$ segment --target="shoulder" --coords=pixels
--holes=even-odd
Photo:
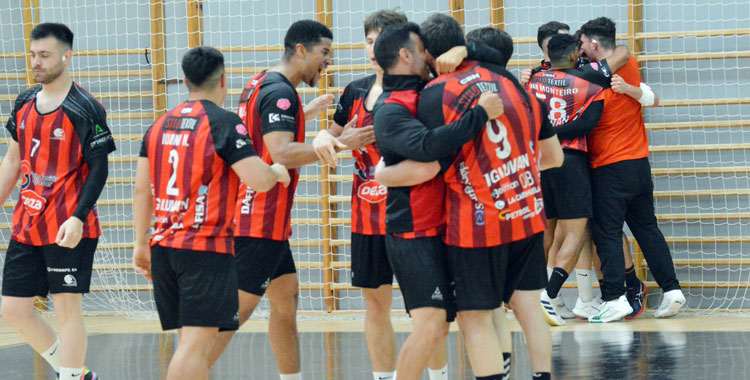
[[[19,109],[25,104],[29,102],[36,97],[36,95],[41,91],[42,87],[40,84],[40,86],[36,86],[23,91],[16,98],[14,104],[14,109]]]
[[[75,82],[63,103],[63,107],[80,117],[95,122],[106,118],[106,111],[100,102],[90,93]]]
[[[376,78],[376,74],[374,74],[350,82],[345,88],[344,91],[345,93],[349,91],[354,92],[358,92],[363,91],[366,93],[370,88],[374,82]]]
[[[298,94],[295,88],[290,85],[287,81],[277,78],[271,76],[267,76],[261,85],[260,91],[258,95],[260,101],[271,99],[272,100],[282,101],[285,98],[289,105],[296,105],[298,102]],[[284,108],[281,104],[279,108]]]

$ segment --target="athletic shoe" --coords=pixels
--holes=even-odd
[[[566,324],[565,322],[557,312],[556,308],[551,299],[547,294],[546,290],[542,290],[540,300],[541,298],[541,305],[544,317],[548,324],[552,326],[561,326]]]
[[[558,315],[564,319],[575,319],[575,316],[571,310],[565,305],[564,301],[559,294],[557,298],[551,299],[551,303],[553,304]]]
[[[89,370],[88,367],[85,366],[83,367],[84,371],[81,377],[81,380],[98,380],[99,378],[98,374]],[[59,373],[56,372],[57,378],[58,380],[59,378]]]
[[[588,302],[583,302],[579,297],[577,300],[574,308],[572,312],[577,318],[586,319],[588,320],[590,317],[595,315],[599,313],[603,302],[602,302],[601,298],[597,297],[592,300]]]
[[[628,302],[626,296],[622,294],[618,299],[610,301],[604,302],[599,313],[589,318],[589,322],[594,323],[606,323],[619,320],[633,312],[632,308]]]
[[[681,308],[686,302],[686,300],[681,290],[682,289],[675,289],[664,293],[663,299],[661,304],[654,314],[654,317],[659,318],[663,318],[670,317],[675,315],[679,312]]]
[[[648,289],[646,285],[643,281],[639,281],[639,286],[636,288],[628,288],[626,292],[626,296],[630,304],[633,309],[633,312],[625,317],[627,320],[634,319],[641,315],[645,308],[645,304],[644,300]]]

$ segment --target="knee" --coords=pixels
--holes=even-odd
[[[421,328],[419,328],[420,332],[424,335],[427,340],[430,347],[436,347],[439,345],[444,343],[447,338],[449,334],[449,325],[444,318],[434,318],[422,324]],[[417,329],[416,325],[414,329]]]
[[[365,292],[364,295],[367,319],[381,320],[390,319],[391,304],[392,300],[389,293],[386,298],[382,293],[369,293]]]
[[[33,316],[34,311],[33,311],[32,307],[22,307],[19,305],[14,305],[9,302],[3,302],[0,306],[0,313],[2,316],[3,321],[7,323],[12,326],[16,326],[26,321],[30,320]]]

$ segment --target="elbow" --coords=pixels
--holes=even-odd
[[[440,165],[436,162],[432,163],[434,164],[428,165],[421,165],[415,177],[423,178],[427,178],[431,179],[438,175],[441,169]]]

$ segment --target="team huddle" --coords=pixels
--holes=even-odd
[[[317,162],[336,167],[338,151],[351,150],[355,160],[351,209],[351,285],[361,288],[366,307],[365,336],[374,379],[419,379],[426,367],[431,380],[447,379],[446,340],[451,322],[457,320],[476,379],[507,379],[510,375],[512,340],[503,305],[509,305],[527,337],[533,379],[551,379],[550,325],[565,325],[565,318],[580,317],[599,324],[640,316],[647,287],[636,275],[622,225],[627,222],[665,296],[655,317],[675,316],[685,302],[665,239],[657,226],[642,107],[655,105],[659,99],[640,78],[637,63],[626,46],[616,46],[614,22],[606,18],[591,19],[573,36],[564,23],[552,22],[540,26],[537,40],[545,57],[539,67],[524,70],[520,81],[505,68],[513,53],[513,38],[501,29],[481,28],[464,35],[461,24],[447,15],[433,14],[419,26],[397,11],[380,10],[364,19],[365,48],[374,74],[347,84],[338,102],[331,127],[320,131],[311,144],[305,143],[305,123],[333,104],[333,95],[323,95],[304,106],[296,89],[302,82],[314,87],[332,60],[333,33],[325,25],[307,19],[293,23],[285,35],[283,57],[277,65],[248,79],[235,113],[221,108],[228,92],[224,56],[211,46],[189,49],[181,63],[189,98],[160,117],[145,133],[137,163],[133,200],[135,269],[153,283],[155,304],[163,330],[178,329],[180,342],[168,368],[167,379],[205,379],[239,327],[249,319],[264,294],[270,302],[269,338],[282,380],[302,379],[296,318],[298,281],[289,240],[292,234],[291,212],[301,166]],[[20,174],[22,183],[3,273],[1,315],[55,370],[61,380],[99,379],[84,366],[87,339],[81,314],[81,296],[89,291],[94,254],[101,231],[95,204],[107,181],[107,155],[116,149],[103,106],[69,77],[74,34],[63,24],[42,23],[30,33],[33,76],[41,84],[18,95],[6,127],[12,138],[0,169],[0,195],[7,200]],[[414,327],[398,352],[390,319],[394,275]],[[60,325],[59,337],[33,310],[33,298],[51,293]],[[573,310],[568,309],[559,293],[574,267],[579,295]],[[592,277],[598,277],[602,297],[594,296]]]

